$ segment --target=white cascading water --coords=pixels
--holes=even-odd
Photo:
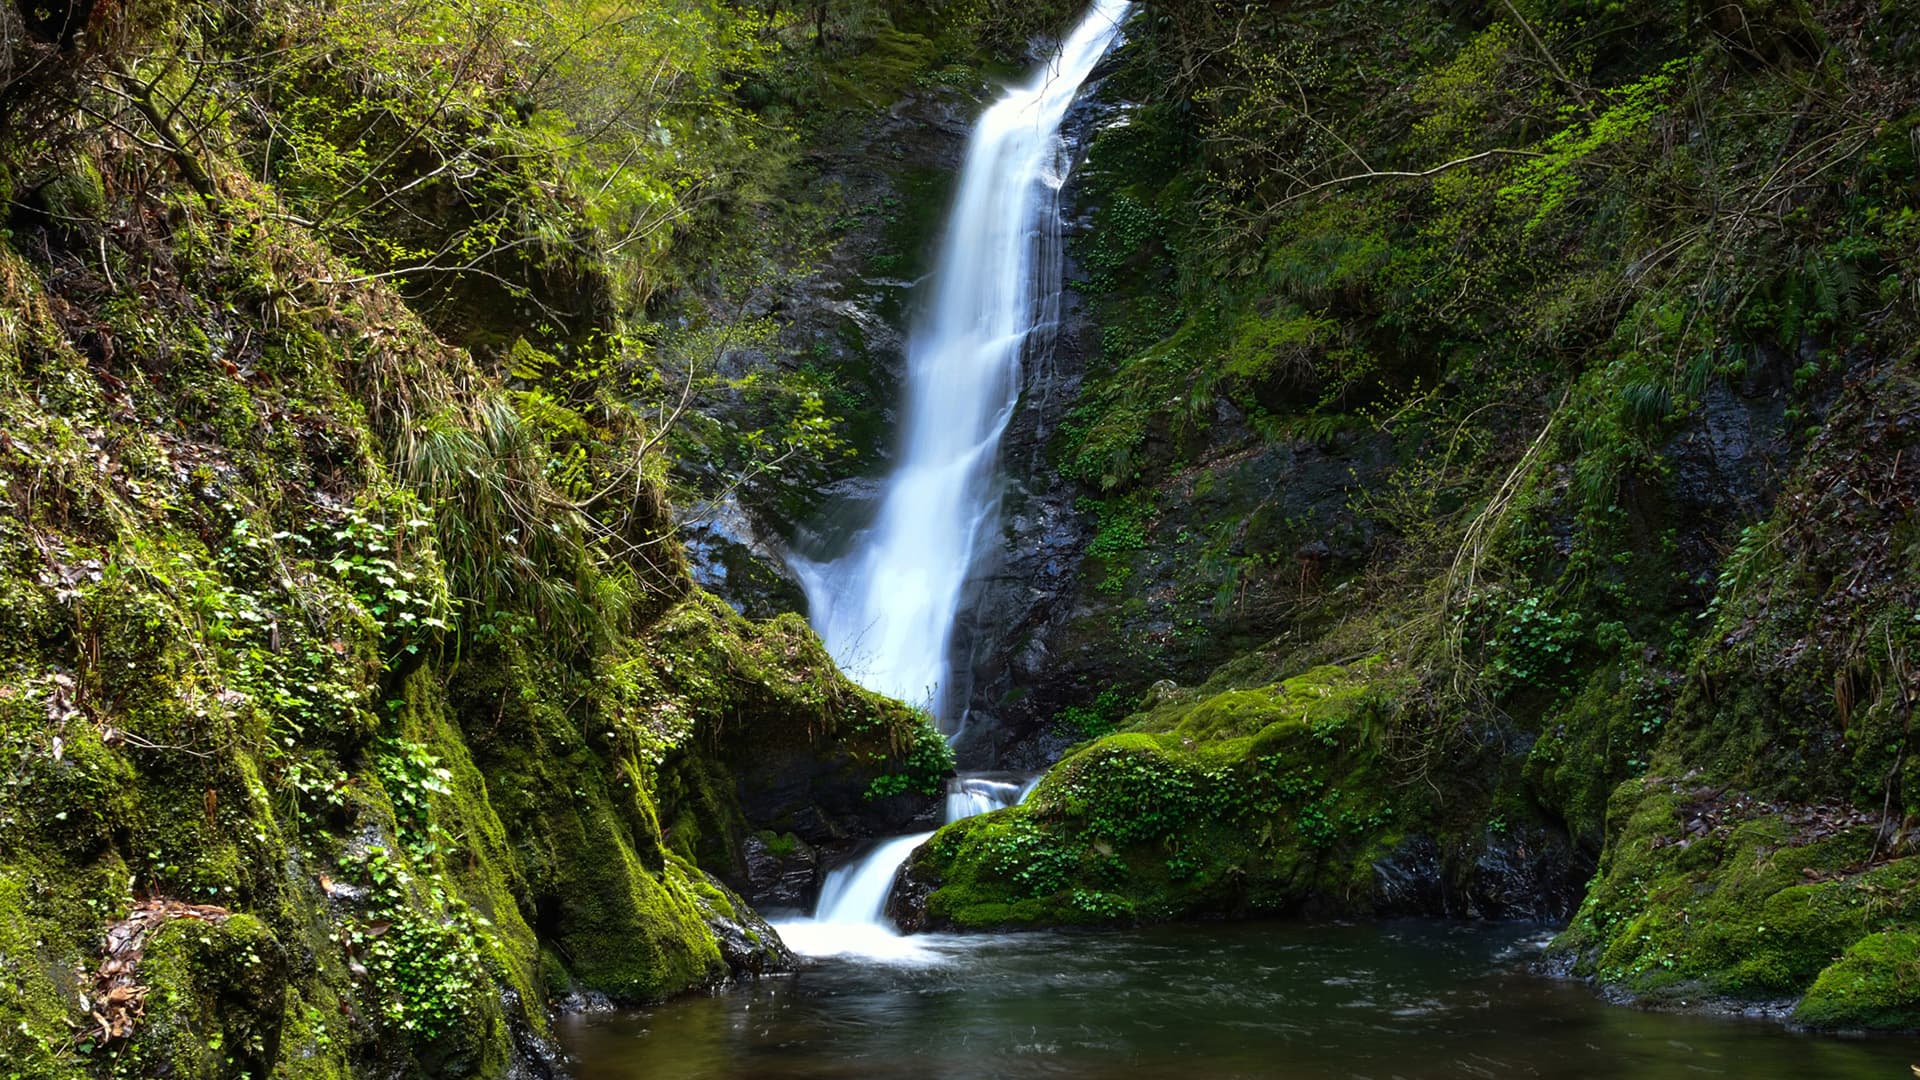
[[[1036,267],[1040,228],[1057,228],[1057,197],[1067,167],[1058,131],[1082,84],[1115,39],[1129,0],[1097,0],[1057,55],[1025,84],[1009,88],[973,129],[932,282],[933,296],[909,338],[902,438],[896,467],[885,484],[876,516],[843,556],[825,563],[795,557],[791,564],[807,595],[812,623],[842,668],[866,687],[929,708],[942,730],[952,734],[950,651],[959,606],[980,542],[997,533],[996,467],[1000,440],[1020,394],[1022,354],[1034,329],[1048,319],[1058,292],[1059,262]]]
[[[888,839],[860,860],[832,871],[825,881],[813,916],[774,924],[783,941],[798,954],[818,956],[851,954],[879,960],[912,961],[924,959],[930,954],[924,942],[899,934],[884,912],[895,877],[912,852],[934,834],[927,832]],[[949,823],[1019,803],[1038,782],[1038,776],[1020,782],[966,775],[949,782],[945,820]]]
[[[946,801],[945,820],[951,822],[978,815],[1020,802],[1037,778],[1024,784],[981,777],[961,777],[950,783]]]
[[[792,564],[805,589],[814,626],[845,671],[868,688],[926,706],[948,732],[950,648],[956,617],[978,543],[997,530],[994,472],[1001,437],[1020,395],[1022,355],[1034,330],[1057,316],[1059,261],[1035,265],[1043,229],[1057,229],[1057,197],[1067,169],[1058,131],[1075,96],[1116,37],[1130,0],[1097,0],[1056,56],[1025,84],[1011,88],[981,117],[972,134],[934,274],[932,303],[909,339],[904,431],[898,464],[886,483],[876,518],[841,558],[823,564],[795,557]],[[917,960],[927,956],[926,944],[898,934],[884,911],[900,866],[932,833],[890,838],[862,859],[828,875],[813,917],[776,924],[788,946],[805,955],[855,954],[882,960]],[[1018,803],[1033,786],[974,776],[951,782],[946,809],[949,822]]]

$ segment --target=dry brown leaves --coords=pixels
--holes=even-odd
[[[1664,784],[1684,800],[1677,810],[1679,833],[1653,837],[1650,848],[1677,847],[1683,849],[1702,838],[1747,821],[1763,817],[1777,818],[1793,830],[1784,847],[1804,847],[1853,829],[1878,827],[1884,831],[1888,828],[1880,814],[1844,803],[1781,804],[1721,788],[1689,784],[1690,776],[1678,781],[1649,780],[1649,784]],[[1875,855],[1864,863],[1831,870],[1803,869],[1802,875],[1814,881],[1836,880],[1857,874],[1901,855],[1899,843],[1876,849]]]
[[[138,984],[137,969],[149,933],[168,922],[185,918],[219,925],[230,916],[230,911],[216,906],[191,904],[169,899],[153,899],[137,902],[126,918],[109,925],[102,944],[102,957],[87,1004],[95,1027],[80,1037],[93,1039],[100,1045],[129,1038],[143,1015],[148,988]]]

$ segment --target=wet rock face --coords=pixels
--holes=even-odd
[[[1718,565],[1725,533],[1737,522],[1759,520],[1770,510],[1793,453],[1785,416],[1791,388],[1791,366],[1814,354],[1814,344],[1803,344],[1801,360],[1775,349],[1760,350],[1759,359],[1738,383],[1715,380],[1704,389],[1699,410],[1662,450],[1674,470],[1668,487],[1676,509],[1675,519],[1687,525],[1680,532],[1681,557],[1688,570],[1703,574]]]
[[[696,506],[684,515],[679,529],[687,549],[690,572],[698,585],[725,599],[737,611],[750,618],[767,619],[784,612],[804,612],[806,597],[785,566],[783,548],[772,538],[764,534],[734,496]]]
[[[1067,706],[1084,706],[1106,690],[1118,689],[1130,710],[1140,691],[1159,680],[1196,683],[1221,662],[1267,642],[1287,626],[1288,612],[1363,568],[1379,533],[1373,521],[1353,510],[1354,493],[1389,467],[1392,449],[1384,437],[1349,436],[1326,443],[1256,443],[1226,427],[1210,432],[1211,446],[1202,462],[1168,479],[1150,495],[1155,511],[1141,522],[1145,542],[1139,550],[1100,560],[1085,559],[1096,516],[1075,508],[1080,492],[1049,474],[1031,482],[1056,485],[1045,497],[1008,505],[1006,557],[981,590],[977,621],[997,644],[975,652],[973,710],[991,733],[977,736],[1000,767],[1041,768],[1084,735],[1055,729],[1054,717]],[[986,755],[964,743],[960,747],[962,768]],[[1009,485],[1016,493],[1027,479],[1016,472]]]
[[[757,829],[792,835],[815,847],[905,833],[937,825],[942,802],[935,796],[907,793],[879,798],[866,797],[870,773],[856,771],[830,753],[780,753],[749,745],[735,750],[727,759],[727,769],[736,782],[744,820]]]
[[[1085,549],[1091,535],[1087,516],[1074,508],[1074,492],[1041,462],[1020,467],[1010,460],[1002,510],[1002,544],[985,554],[956,634],[956,670],[967,682],[968,727],[955,746],[963,769],[1039,767],[1045,760],[1026,760],[1009,754],[1040,719],[1027,699],[1033,688],[1047,684],[1055,667],[1056,638],[1072,616]],[[1049,418],[1036,406],[1017,415],[1008,437],[1022,458],[1039,459],[1046,439],[1038,430]]]
[[[751,834],[743,843],[747,896],[756,908],[782,908],[803,909],[809,907],[817,882],[820,861],[814,848],[792,835]]]
[[[1392,853],[1374,863],[1374,913],[1383,916],[1414,916],[1480,919],[1523,919],[1566,920],[1578,906],[1581,890],[1595,868],[1591,858],[1576,850],[1563,835],[1538,828],[1497,832],[1490,830],[1471,843],[1443,848],[1428,836],[1410,837]]]
[[[704,874],[707,883],[716,893],[717,897],[698,896],[704,920],[714,935],[723,959],[735,976],[753,976],[790,971],[795,959],[777,933],[755,910],[711,874]]]
[[[900,868],[886,903],[885,914],[903,933],[918,933],[942,929],[929,918],[927,899],[941,883],[936,872],[919,858],[915,857],[907,860]]]

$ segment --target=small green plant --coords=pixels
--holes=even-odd
[[[1109,687],[1098,694],[1091,702],[1067,706],[1055,714],[1055,726],[1085,739],[1098,738],[1112,733],[1120,720],[1124,718],[1130,707],[1130,698],[1117,688]]]
[[[1578,636],[1575,620],[1555,612],[1539,597],[1530,595],[1517,600],[1506,609],[1498,623],[1499,629],[1491,646],[1489,668],[1508,687],[1546,689],[1556,686],[1567,673]]]
[[[1203,808],[1201,776],[1182,764],[1156,754],[1117,749],[1096,749],[1079,762],[1056,797],[1071,812],[1083,818],[1088,836],[1123,844],[1159,838],[1178,830]]]
[[[918,721],[912,736],[913,740],[898,771],[883,774],[871,780],[864,796],[868,801],[912,792],[924,795],[937,795],[943,790],[946,778],[952,775],[955,762],[953,748],[937,729],[931,716],[923,710],[914,710]]]
[[[433,525],[424,512],[414,513],[394,523],[356,507],[330,528],[321,528],[319,542],[332,552],[324,565],[351,590],[368,614],[378,622],[386,638],[389,663],[419,652],[425,641],[449,628],[450,603],[443,578],[435,566],[421,564],[430,557]]]
[[[1079,860],[1075,851],[1063,846],[1057,836],[1027,818],[1018,817],[1004,827],[991,832],[987,843],[986,866],[992,874],[1014,884],[1025,897],[1043,897],[1055,894],[1067,885]]]
[[[1105,919],[1116,919],[1131,915],[1134,909],[1133,903],[1125,897],[1101,891],[1076,888],[1070,894],[1073,907],[1082,913]]]
[[[411,855],[423,860],[434,854],[435,846],[432,836],[438,828],[433,823],[432,809],[435,798],[451,795],[452,773],[424,745],[397,739],[385,747],[375,758],[376,771],[393,805],[400,834]]]
[[[1106,572],[1096,588],[1103,593],[1116,594],[1122,591],[1133,576],[1133,568],[1127,563],[1131,554],[1147,549],[1148,522],[1152,514],[1151,504],[1144,497],[1131,496],[1104,500],[1080,499],[1076,508],[1096,516],[1096,531],[1087,548],[1087,555],[1101,560]]]
[[[347,932],[348,953],[365,969],[381,1022],[415,1039],[430,1042],[473,1024],[477,1012],[476,997],[487,983],[474,932],[486,924],[456,899],[447,896],[437,877],[416,878],[403,854],[376,846],[355,859],[370,881],[374,915]],[[420,909],[423,899],[443,913],[437,919]]]

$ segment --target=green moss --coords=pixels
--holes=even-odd
[[[20,866],[0,864],[0,1022],[0,1076],[8,1080],[55,1080],[83,1075],[81,1062],[72,1051],[69,1024],[78,1020],[68,1003],[78,999],[73,973],[78,956],[63,940],[56,923],[50,923],[29,890],[48,883],[34,881]]]
[[[113,1057],[113,1074],[129,1078],[165,1074],[188,1080],[219,1080],[238,1075],[265,1075],[279,1057],[287,999],[288,959],[282,946],[259,920],[237,914],[218,923],[178,918],[150,931],[137,973],[149,990],[145,1015],[130,1043]]]
[[[636,1000],[655,1000],[713,979],[721,972],[718,951],[683,884],[672,873],[655,811],[634,761],[602,760],[572,721],[553,705],[541,682],[550,677],[532,656],[517,652],[494,655],[485,676],[471,670],[456,687],[455,707],[489,710],[465,716],[477,767],[488,776],[487,799],[514,839],[528,904],[541,934],[566,961],[569,983]],[[529,982],[538,956],[526,952]]]
[[[791,833],[778,834],[770,830],[761,830],[756,834],[765,846],[767,853],[776,860],[784,860],[796,854],[801,849],[801,841]]]
[[[839,99],[870,109],[882,108],[898,100],[920,74],[928,68],[935,55],[935,43],[926,37],[888,25],[876,27],[857,54],[844,60],[827,78],[827,84]]]
[[[352,1043],[348,1031],[349,1024],[339,1001],[323,988],[319,988],[311,1002],[297,990],[288,990],[280,1041],[280,1052],[272,1076],[286,1080],[352,1080],[354,1073],[346,1052]]]
[[[1169,703],[1147,714],[1136,724],[1141,731],[1172,732],[1192,741],[1228,739],[1255,735],[1280,720],[1295,721],[1331,738],[1351,723],[1360,723],[1373,701],[1381,696],[1384,688],[1369,679],[1369,672],[1379,666],[1376,661],[1347,667],[1332,665],[1318,667],[1264,688],[1225,691],[1196,703]]]
[[[1056,765],[1025,804],[946,827],[917,857],[916,872],[939,883],[926,902],[932,921],[966,927],[1127,922],[1214,913],[1367,911],[1374,902],[1373,863],[1391,849],[1423,808],[1397,790],[1379,756],[1376,710],[1393,686],[1370,665],[1318,668],[1269,687],[1227,691],[1185,704],[1164,705],[1134,721],[1134,729],[1087,743]]]
[[[718,948],[700,916],[690,881],[676,869],[660,870],[647,866],[622,840],[609,817],[596,815],[555,830],[553,843],[577,842],[579,855],[563,864],[562,893],[551,897],[554,942],[569,960],[569,970],[577,983],[632,1001],[654,1001],[725,976]]]
[[[1820,818],[1795,820],[1752,799],[1728,798],[1720,789],[1650,780],[1625,782],[1613,800],[1614,823],[1601,870],[1576,918],[1555,946],[1575,954],[1579,971],[1636,993],[1674,1000],[1712,996],[1742,1001],[1774,1001],[1798,996],[1849,947],[1876,932],[1909,927],[1920,914],[1920,859],[1906,858],[1870,865],[1876,836],[1873,826],[1821,824]]]
[[[1577,697],[1567,706],[1542,720],[1542,730],[1528,754],[1524,771],[1536,796],[1566,822],[1570,833],[1596,850],[1602,845],[1608,800],[1621,781],[1645,771],[1664,720],[1664,695],[1655,677],[1637,664],[1605,667],[1590,678]]]
[[[427,867],[450,884],[449,897],[458,912],[484,931],[475,940],[490,972],[508,987],[523,1005],[516,1019],[537,1031],[546,1030],[546,1012],[537,1005],[546,998],[540,979],[539,945],[519,906],[527,890],[519,859],[511,845],[508,831],[489,800],[488,785],[448,713],[443,695],[425,670],[409,681],[399,732],[422,739],[412,767],[395,770],[383,782],[395,786],[412,785],[417,817],[399,822],[399,841],[425,853]]]
[[[1821,1028],[1913,1029],[1920,1026],[1920,933],[1908,930],[1870,934],[1851,944],[1841,958],[1822,971],[1795,1011],[1795,1020]]]

